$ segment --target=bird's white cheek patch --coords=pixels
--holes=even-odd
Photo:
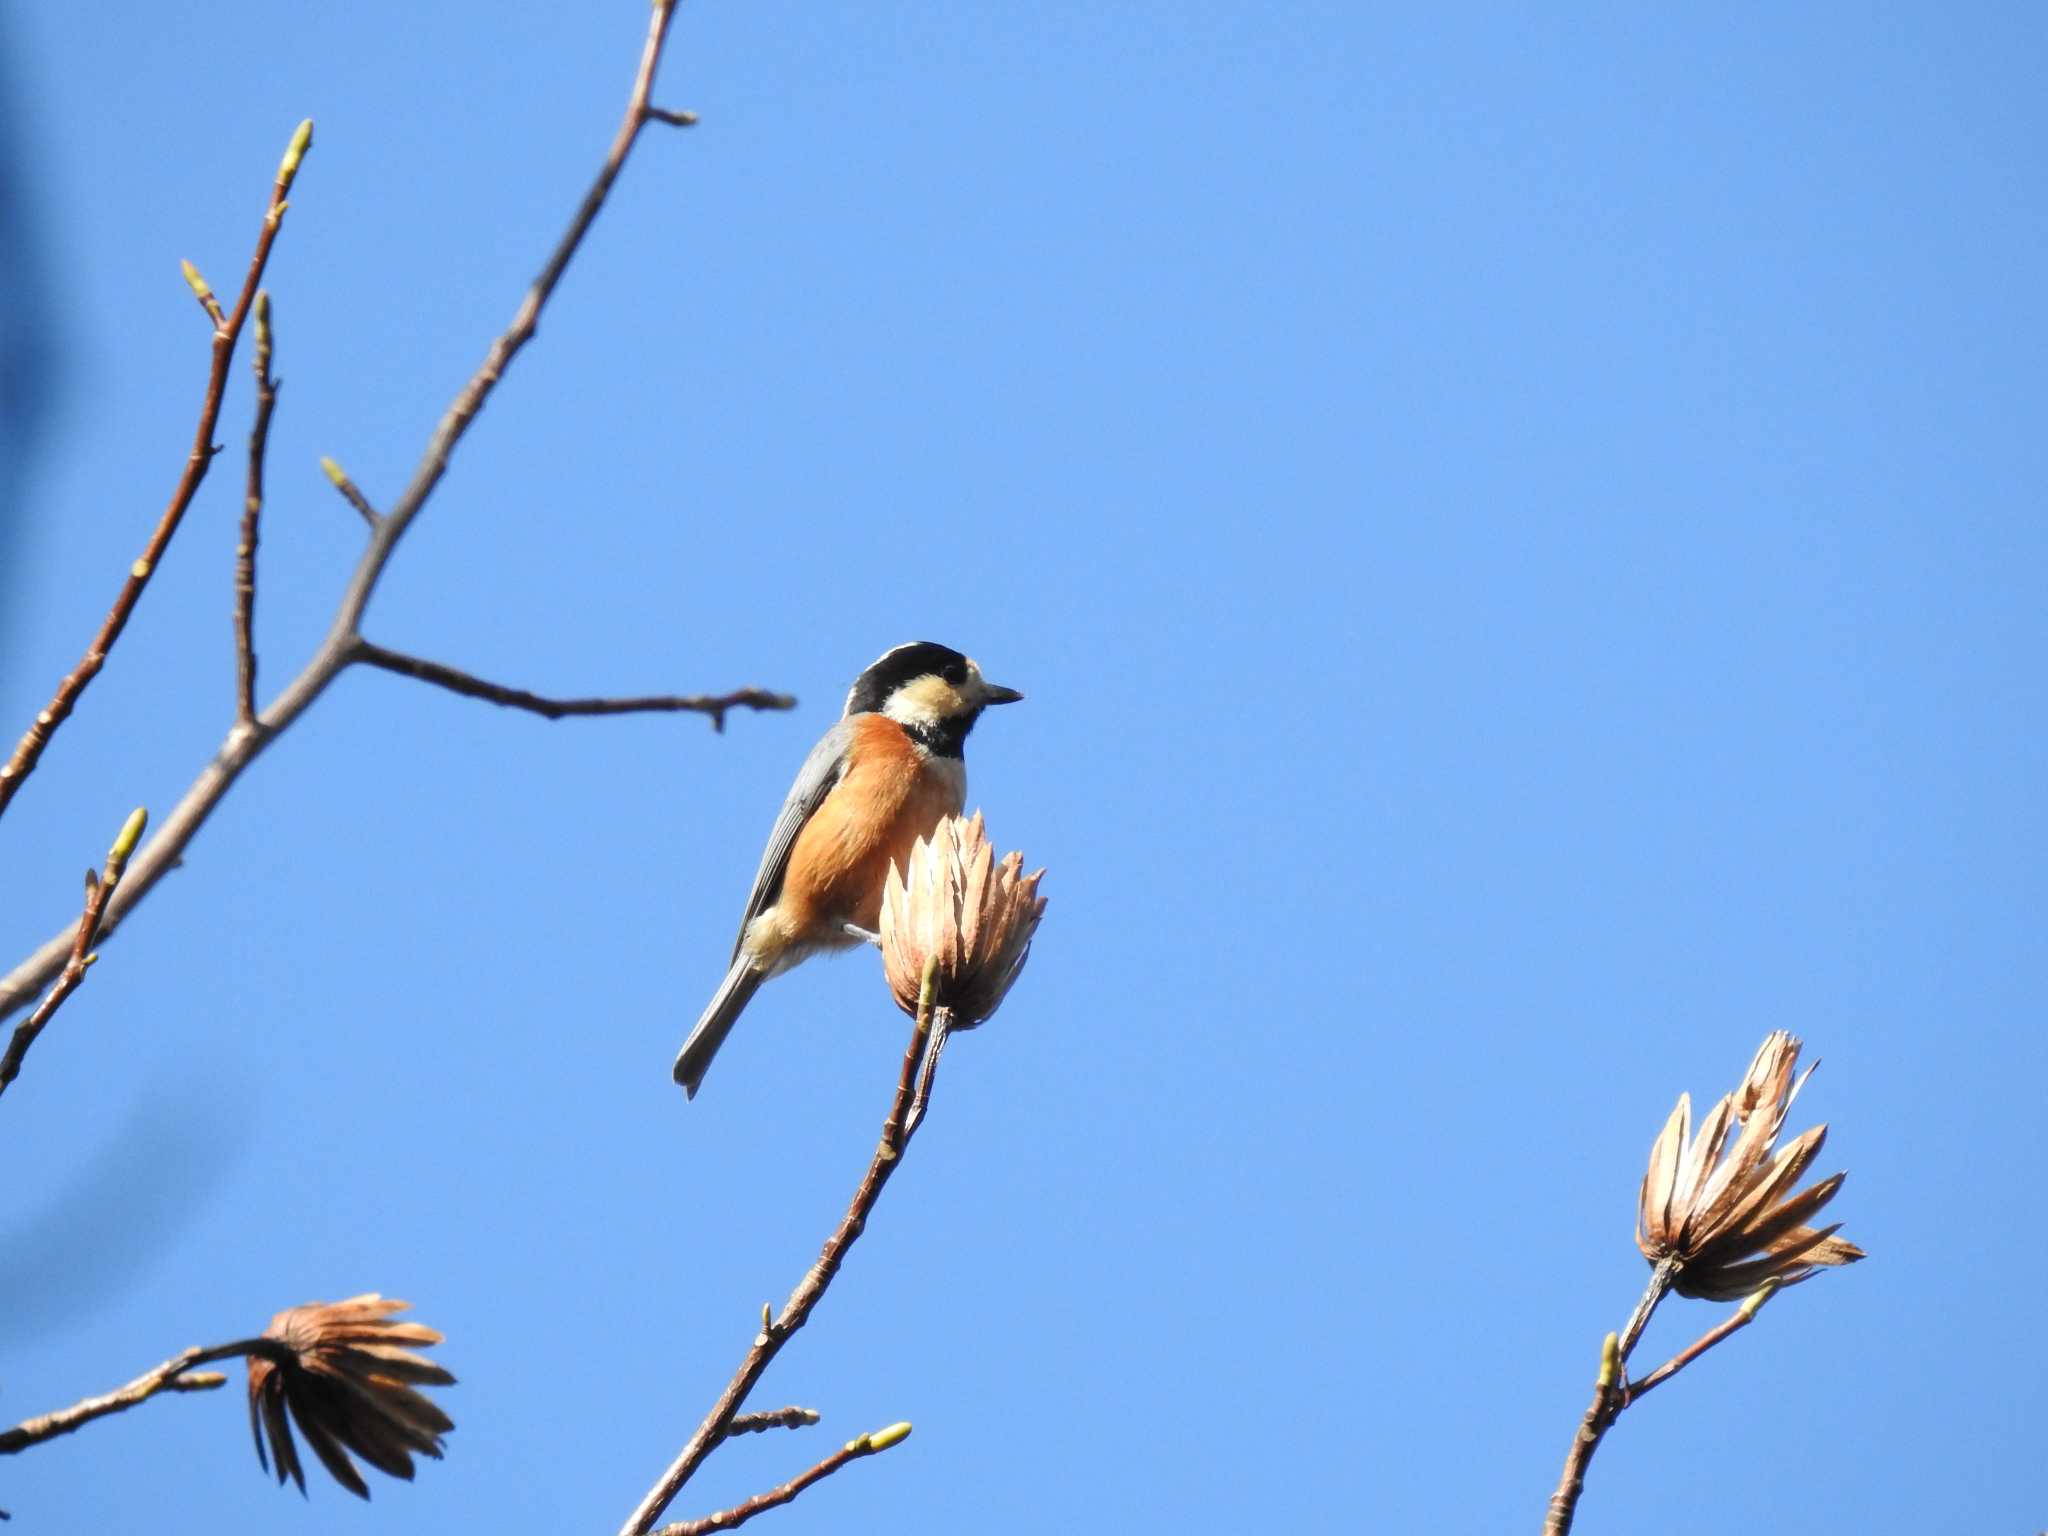
[[[882,713],[904,725],[933,724],[963,712],[965,705],[958,690],[940,677],[929,674],[901,687],[886,702]]]

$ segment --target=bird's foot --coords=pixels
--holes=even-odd
[[[873,945],[877,947],[881,946],[881,938],[878,932],[863,928],[852,922],[845,922],[843,926],[843,932],[855,941]]]

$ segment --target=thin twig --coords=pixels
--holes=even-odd
[[[1710,1349],[1750,1324],[1763,1305],[1780,1286],[1773,1280],[1744,1300],[1732,1315],[1647,1376],[1627,1387],[1623,1406],[1631,1406],[1650,1391],[1679,1372]]]
[[[1711,1348],[1747,1325],[1780,1286],[1773,1280],[1746,1299],[1736,1313],[1639,1382],[1630,1384],[1624,1371],[1627,1336],[1608,1335],[1603,1345],[1602,1366],[1594,1397],[1573,1440],[1559,1484],[1550,1501],[1543,1536],[1564,1536],[1570,1529],[1590,1461],[1601,1440],[1621,1412]],[[1636,1338],[1677,1275],[1676,1261],[1665,1259],[1657,1267],[1629,1322]]]
[[[127,819],[109,851],[102,874],[85,873],[86,896],[83,912],[75,930],[70,955],[47,995],[31,1016],[15,1029],[0,1060],[0,1094],[17,1077],[27,1052],[63,1002],[81,985],[88,967],[98,958],[92,948],[100,932],[108,904],[122,881],[129,859],[147,823],[147,810],[138,807]]]
[[[269,293],[258,291],[255,312],[255,343],[252,362],[256,378],[256,405],[250,440],[245,501],[236,558],[235,640],[237,664],[237,720],[246,727],[254,724],[256,663],[253,638],[256,571],[255,562],[263,500],[263,480],[268,437],[277,394],[277,381],[271,376],[272,339]]]
[[[952,1011],[940,1006],[934,1011],[931,1042],[920,1067],[916,1087],[906,1123],[906,1133],[913,1133],[924,1117],[940,1058],[950,1038],[952,1030]]]
[[[733,1529],[766,1510],[791,1502],[806,1489],[855,1460],[871,1456],[898,1444],[912,1431],[909,1423],[901,1423],[851,1442],[790,1481],[747,1500],[741,1504],[696,1520],[673,1523],[660,1528],[653,1536],[704,1536]]]
[[[511,327],[495,340],[434,431],[415,476],[389,514],[380,519],[349,580],[326,638],[306,665],[250,726],[238,722],[163,821],[158,835],[139,852],[104,914],[100,938],[111,935],[127,914],[179,862],[189,844],[245,769],[358,657],[359,624],[370,597],[398,543],[439,482],[454,448],[518,351],[532,337],[541,312],[595,218],[646,120],[645,107],[674,12],[674,0],[660,0],[653,12],[622,123],[593,184],[542,271],[521,302]],[[68,927],[39,946],[0,981],[0,1020],[28,1004],[63,968],[76,931]],[[35,753],[56,719],[47,710],[30,735],[38,737]],[[201,439],[206,440],[213,417],[204,415]],[[59,696],[67,710],[77,691]],[[18,786],[19,773],[6,782]]]
[[[278,1341],[259,1337],[208,1348],[191,1347],[113,1392],[84,1400],[67,1408],[27,1420],[0,1434],[0,1454],[10,1454],[74,1431],[92,1421],[137,1406],[164,1391],[189,1392],[217,1389],[227,1380],[218,1372],[187,1374],[193,1366],[255,1354],[282,1362],[289,1359],[290,1349]]]
[[[188,275],[215,325],[208,380],[191,451],[169,504],[84,657],[59,686],[50,703],[36,717],[6,763],[0,766],[0,816],[33,770],[47,745],[105,663],[205,476],[215,450],[213,440],[235,347],[248,315],[287,205],[287,197],[305,150],[311,145],[311,120],[301,123],[280,165],[251,261],[233,312],[225,317],[195,270],[187,262]]]
[[[1619,1384],[1621,1364],[1617,1336],[1609,1333],[1603,1342],[1601,1364],[1592,1400],[1575,1435],[1558,1486],[1550,1499],[1543,1529],[1544,1536],[1565,1536],[1570,1531],[1588,1466],[1602,1438],[1623,1406],[1623,1394]]]
[[[320,466],[332,485],[359,514],[373,532],[378,526],[382,517],[367,497],[332,457],[322,457]]]
[[[215,293],[194,264],[189,260],[182,260],[181,271],[196,299],[217,331],[226,325],[226,317]]]
[[[780,1409],[737,1415],[728,1427],[728,1436],[755,1433],[778,1428],[797,1428],[813,1426],[820,1422],[821,1415],[815,1410],[799,1406],[791,1406]]]
[[[1678,1259],[1667,1256],[1654,1266],[1650,1280],[1619,1337],[1620,1361],[1625,1365],[1644,1328],[1678,1276],[1680,1266]]]
[[[843,1218],[778,1316],[765,1324],[720,1397],[676,1458],[622,1526],[620,1536],[645,1536],[706,1458],[731,1434],[731,1425],[750,1392],[786,1342],[803,1327],[863,1230],[884,1186],[900,1162],[915,1130],[908,1115],[932,1035],[932,966],[928,964],[916,1019],[879,1143]]]
[[[516,355],[536,333],[539,316],[599,211],[647,119],[645,111],[676,1],[657,0],[623,121],[596,176],[567,229],[517,309],[512,324],[491,345],[481,366],[458,394],[433,433],[411,482],[375,529],[371,543],[357,567],[332,626],[328,644],[346,645],[357,633],[363,613],[393,550],[438,484],[455,449]]]
[[[715,730],[723,732],[727,710],[742,707],[760,710],[789,710],[797,703],[792,696],[749,687],[721,695],[670,695],[557,699],[490,682],[443,664],[407,655],[364,640],[355,649],[354,660],[467,696],[539,714],[551,720],[571,716],[595,716],[655,712],[697,712],[709,715]]]
[[[1630,1399],[1624,1367],[1629,1354],[1678,1275],[1678,1261],[1667,1257],[1653,1268],[1651,1277],[1620,1335],[1608,1334],[1603,1345],[1602,1362],[1594,1397],[1574,1437],[1557,1489],[1550,1498],[1543,1536],[1564,1536],[1570,1529],[1590,1461],[1606,1431]]]

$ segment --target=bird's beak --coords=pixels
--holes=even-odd
[[[991,705],[1017,702],[1023,699],[1023,694],[1014,689],[984,681],[982,687],[982,703]]]

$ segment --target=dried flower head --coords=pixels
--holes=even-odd
[[[413,1387],[454,1384],[452,1374],[405,1346],[440,1344],[443,1335],[421,1324],[391,1322],[389,1317],[410,1304],[370,1293],[334,1303],[313,1303],[279,1312],[263,1335],[290,1350],[285,1360],[253,1355],[248,1360],[251,1425],[261,1465],[271,1470],[264,1446],[266,1430],[280,1485],[289,1476],[305,1491],[304,1475],[286,1415],[286,1408],[320,1461],[342,1486],[367,1500],[370,1492],[348,1452],[388,1475],[410,1481],[413,1475],[412,1453],[440,1458],[441,1436],[454,1428],[451,1419]]]
[[[1671,1262],[1677,1271],[1673,1287],[1684,1295],[1724,1301],[1747,1296],[1769,1281],[1788,1286],[1808,1278],[1821,1267],[1843,1265],[1865,1257],[1861,1249],[1835,1235],[1839,1224],[1817,1230],[1805,1224],[1835,1195],[1846,1175],[1840,1172],[1795,1195],[1790,1192],[1823,1146],[1827,1126],[1815,1126],[1775,1152],[1771,1151],[1793,1100],[1812,1069],[1794,1079],[1800,1041],[1780,1030],[1766,1037],[1738,1090],[1717,1102],[1692,1137],[1690,1099],[1684,1094],[1653,1146],[1640,1198],[1636,1243],[1651,1263]],[[1730,1148],[1729,1132],[1740,1125]]]
[[[955,1028],[969,1028],[992,1016],[1021,971],[1046,902],[1035,893],[1045,871],[1021,875],[1022,853],[1012,851],[997,864],[979,812],[972,819],[948,818],[912,847],[906,871],[892,865],[885,886],[879,926],[888,981],[898,1005],[915,1018],[926,959],[935,956],[934,1002],[950,1010]]]

